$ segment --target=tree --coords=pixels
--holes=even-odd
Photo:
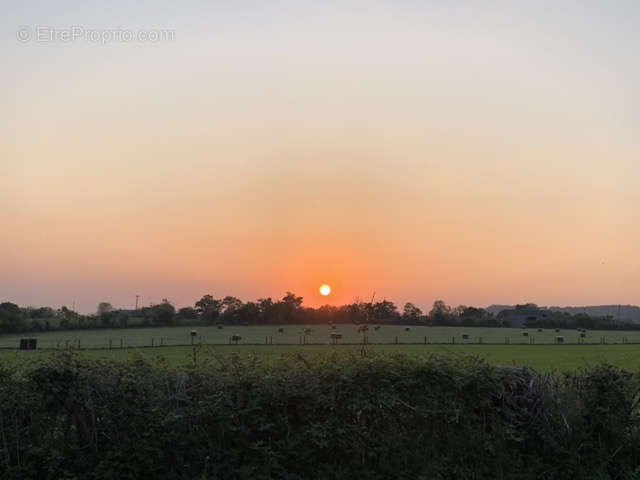
[[[295,323],[299,320],[301,307],[303,299],[303,297],[296,296],[294,293],[287,291],[285,296],[276,305],[278,312],[278,321],[281,323]]]
[[[370,319],[371,321],[393,323],[397,322],[400,318],[396,305],[392,302],[385,300],[375,303],[371,306],[371,312]]]
[[[493,317],[487,313],[484,309],[480,308],[472,307],[460,306],[456,308],[461,324],[466,326],[483,325],[489,325]]]
[[[433,305],[433,307],[429,314],[430,320],[435,324],[446,325],[451,323],[451,308],[444,301],[440,300],[436,300]]]
[[[163,299],[161,303],[150,308],[151,312],[150,313],[152,323],[156,325],[170,325],[174,323],[175,313],[175,308],[167,299]]]
[[[97,319],[99,319],[102,326],[112,326],[113,314],[112,316],[113,310],[113,306],[108,302],[99,302],[97,309]]]
[[[231,296],[226,296],[221,302],[221,320],[227,323],[238,323],[238,311],[242,308],[243,304],[241,300],[235,297]]]
[[[80,328],[85,327],[85,318],[82,316],[80,316],[75,312],[69,309],[65,306],[61,306],[57,311],[56,316],[60,319],[59,322],[61,328],[68,328],[72,327],[74,323]]]
[[[254,302],[247,302],[238,309],[236,313],[239,323],[250,323],[259,321],[260,317],[260,308],[258,304]]]
[[[191,307],[184,307],[178,310],[178,316],[186,320],[197,320],[198,318],[198,314],[197,310]]]
[[[111,303],[107,302],[100,302],[98,305],[97,310],[97,314],[98,316],[102,316],[103,314],[107,314],[113,311],[113,307]]]
[[[412,303],[409,302],[404,305],[402,317],[404,322],[414,323],[419,321],[422,315],[422,311]]]
[[[22,311],[19,306],[10,302],[0,303],[0,330],[4,332],[18,332],[23,330],[25,326],[24,323],[24,316]]]
[[[211,294],[205,294],[200,300],[195,303],[196,310],[200,316],[201,320],[207,323],[212,323],[216,322],[220,314],[222,306],[222,301],[214,298]]]
[[[339,312],[338,308],[330,305],[324,305],[316,309],[309,309],[305,316],[313,319],[314,323],[323,323],[325,324],[335,322],[338,318]]]
[[[30,318],[40,318],[44,319],[48,318],[52,318],[56,315],[55,314],[54,310],[50,307],[39,307],[41,308],[36,308],[29,311],[29,314]]]
[[[293,309],[297,309],[301,307],[303,301],[303,297],[296,296],[294,293],[287,291],[285,296],[282,298],[282,302],[287,305],[289,306]]]
[[[371,303],[361,304],[356,301],[355,303],[344,305],[340,308],[340,315],[343,321],[352,323],[359,324],[365,321],[369,316],[369,312],[371,312]]]
[[[257,303],[259,314],[259,318],[262,323],[270,324],[277,323],[277,313],[275,308],[274,303],[270,297],[266,298],[262,298],[258,299]]]

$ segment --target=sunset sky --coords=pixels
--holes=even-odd
[[[640,1],[417,2],[405,1],[175,2],[4,2],[0,19],[2,64],[0,108],[0,300],[26,305],[67,305],[91,313],[100,300],[131,309],[138,293],[146,304],[168,297],[177,307],[191,304],[206,293],[252,300],[263,296],[282,297],[288,289],[304,297],[305,305],[341,304],[372,295],[402,304],[409,300],[427,311],[436,298],[457,305],[535,302],[541,305],[640,304]],[[135,32],[162,29],[174,31],[174,39],[95,42],[90,39],[35,41],[38,26],[99,31],[119,28]],[[326,299],[317,290],[324,282],[333,288]]]

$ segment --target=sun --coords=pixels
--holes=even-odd
[[[324,284],[320,286],[319,289],[320,294],[324,296],[328,296],[331,292],[331,288],[328,284]]]

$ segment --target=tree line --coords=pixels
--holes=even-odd
[[[400,310],[395,303],[387,300],[364,302],[359,301],[339,306],[325,305],[315,308],[303,306],[303,298],[289,291],[280,300],[274,300],[270,297],[245,302],[234,296],[216,298],[210,294],[203,295],[194,305],[177,309],[168,299],[163,299],[160,303],[135,310],[115,309],[110,302],[100,302],[95,314],[83,315],[64,306],[58,309],[47,307],[22,307],[10,302],[0,303],[0,333],[37,332],[64,329],[119,328],[147,326],[203,325],[273,325],[296,324],[390,324],[410,325],[484,327],[515,327],[513,316],[504,311],[496,315],[481,308],[460,305],[456,307],[449,306],[443,300],[436,300],[428,313],[408,301]],[[581,313],[574,315],[568,313],[549,311],[545,318],[527,319],[526,326],[542,328],[579,328],[608,330],[615,329],[640,329],[639,325],[628,322],[618,322],[610,316],[596,317]],[[523,306],[529,308],[532,304]]]

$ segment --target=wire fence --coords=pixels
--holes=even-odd
[[[268,345],[272,346],[311,345],[360,345],[364,343],[374,345],[408,345],[431,344],[454,345],[562,345],[633,344],[640,343],[640,331],[609,330],[605,331],[588,331],[561,329],[458,327],[441,327],[394,325],[368,325],[341,324],[337,325],[262,325],[146,327],[79,330],[55,330],[44,332],[4,335],[0,335],[0,349],[18,349],[22,339],[32,338],[36,340],[37,349],[122,349],[132,347],[150,347],[189,346],[193,344],[214,345]]]

